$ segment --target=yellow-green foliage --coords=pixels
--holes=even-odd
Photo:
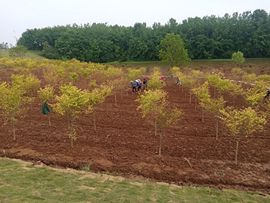
[[[242,110],[238,110],[229,108],[220,110],[221,114],[221,119],[222,119],[229,130],[231,135],[234,136],[248,136],[255,132],[259,132],[263,130],[264,126],[266,123],[266,118],[264,115],[260,115],[254,110],[250,107],[249,107]]]
[[[213,75],[209,75],[207,78],[209,84],[217,89],[220,93],[224,92],[228,92],[232,95],[241,95],[243,94],[243,90],[241,86],[234,83],[231,80],[225,79],[222,78],[221,75],[217,74],[211,74]]]
[[[224,108],[225,102],[223,98],[221,96],[220,98],[214,99],[211,98],[211,99],[202,100],[200,103],[201,106],[206,110],[215,114],[219,114],[219,111]]]
[[[123,73],[122,69],[113,67],[108,67],[107,69],[103,71],[105,76],[110,79],[115,78],[121,77],[123,74]]]
[[[180,68],[178,67],[174,67],[170,68],[170,73],[174,75],[178,75],[176,74],[180,72]]]
[[[191,70],[190,74],[191,76],[192,77],[196,79],[197,79],[204,76],[204,73],[202,71],[198,70]]]
[[[95,106],[104,102],[106,97],[110,95],[112,91],[112,87],[111,86],[103,85],[99,87],[94,89],[94,90],[89,93],[89,104],[94,107]]]
[[[231,72],[232,74],[237,76],[241,78],[242,76],[246,74],[246,73],[243,69],[239,68],[232,68]]]
[[[192,89],[193,92],[199,100],[200,105],[206,110],[211,112],[215,114],[218,114],[220,109],[224,108],[225,102],[223,98],[221,97],[217,99],[212,99],[209,93],[209,89],[208,82],[205,82],[204,84],[197,88]]]
[[[43,77],[46,83],[54,87],[62,83],[63,83],[64,78],[61,77],[63,76],[60,76],[59,72],[56,71],[56,67],[51,67],[49,68],[44,68],[43,71]]]
[[[262,74],[264,75],[259,75],[257,76],[257,80],[265,82],[267,82],[269,85],[270,81],[270,75],[268,74]]]
[[[165,85],[165,84],[161,79],[161,74],[159,70],[155,70],[151,76],[150,80],[148,82],[148,89],[153,90],[160,89],[164,87]]]
[[[5,82],[0,84],[0,107],[1,115],[2,115],[5,122],[10,123],[12,126],[13,133],[14,139],[16,139],[15,134],[15,125],[20,116],[23,114],[26,109],[27,108],[22,106],[26,104],[30,101],[26,99],[23,95],[22,91],[19,89],[12,86],[10,86],[6,83]]]
[[[141,68],[137,69],[133,68],[129,68],[128,71],[127,76],[129,80],[135,80],[137,79],[144,74],[145,74],[146,70],[145,68]]]
[[[69,81],[70,79],[73,83],[79,80],[79,74],[75,72],[69,72]]]
[[[35,77],[36,76],[30,75],[12,75],[11,77],[12,81],[12,85],[14,88],[18,88],[24,94],[25,94],[33,96],[37,91],[40,87],[40,80]]]
[[[184,75],[183,73],[182,77],[179,77],[183,85],[187,87],[192,88],[196,82],[197,81],[196,78],[193,77],[189,75]]]
[[[53,105],[55,112],[63,116],[69,117],[67,118],[71,120],[75,118],[76,118],[76,116],[87,111],[91,109],[89,105],[89,99],[90,95],[87,91],[78,89],[77,87],[69,84],[70,85],[64,85],[60,87],[60,96],[56,96],[56,103],[57,104]]]
[[[261,81],[257,81],[253,87],[247,90],[245,94],[245,98],[248,103],[253,106],[258,105],[263,99],[266,93],[267,88],[267,84],[266,83]]]
[[[95,88],[98,86],[96,80],[90,80],[90,83],[89,81],[88,86],[90,89]]]
[[[166,97],[167,93],[162,90],[149,90],[145,92],[145,94],[140,95],[138,99],[136,100],[139,102],[138,111],[139,109],[142,113],[143,118],[144,117],[149,116],[154,118],[155,119],[156,119],[163,109],[166,101]]]
[[[51,86],[49,85],[43,88],[40,88],[40,90],[38,92],[39,97],[42,102],[51,101],[54,97],[54,88]]]
[[[163,110],[160,113],[157,120],[157,125],[162,129],[170,126],[177,122],[179,120],[180,120],[183,115],[183,111],[177,108],[165,108],[169,106],[164,106]]]
[[[209,86],[208,82],[205,82],[204,84],[196,88],[193,88],[192,91],[195,96],[196,94],[196,96],[199,100],[200,101],[209,100],[210,98],[209,90]]]
[[[256,74],[252,73],[250,74],[245,74],[242,76],[242,80],[246,81],[247,82],[251,82],[251,83],[257,80],[257,78]]]
[[[0,84],[0,108],[4,117],[5,120],[9,122],[10,121],[15,121],[16,117],[21,113],[23,101],[22,92],[17,88],[10,86],[6,83],[5,82]]]

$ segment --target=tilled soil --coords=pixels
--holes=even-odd
[[[226,187],[233,187],[270,192],[270,125],[267,126],[266,131],[248,138],[241,138],[239,152],[239,165],[234,165],[235,139],[229,136],[224,127],[220,126],[219,137],[216,141],[215,132],[216,117],[206,112],[202,123],[201,109],[193,97],[190,105],[189,100],[189,93],[187,89],[177,88],[174,84],[168,83],[165,89],[168,93],[168,97],[171,104],[180,108],[184,111],[184,116],[177,124],[165,130],[163,138],[162,157],[158,156],[158,150],[159,138],[154,136],[154,127],[151,119],[142,119],[140,113],[136,110],[138,105],[136,101],[137,95],[127,91],[117,95],[117,105],[114,104],[114,95],[107,98],[104,104],[100,105],[96,111],[97,123],[97,132],[94,131],[92,114],[81,116],[77,121],[76,126],[79,138],[74,142],[74,146],[72,149],[67,134],[67,121],[52,113],[51,118],[52,126],[48,126],[48,118],[40,113],[40,104],[37,100],[23,119],[18,122],[17,129],[17,138],[14,142],[9,126],[3,125],[1,120],[0,141],[0,155],[27,160],[40,161],[47,164],[81,169],[85,166],[89,166],[92,171],[103,171],[126,176],[140,176],[160,181],[182,184],[208,185]]]

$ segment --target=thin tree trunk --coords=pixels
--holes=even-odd
[[[232,99],[233,99],[232,104],[234,107],[235,103],[235,96],[233,94]]]
[[[114,97],[114,101],[116,106],[117,106],[117,95],[115,93]]]
[[[202,118],[202,122],[204,122],[204,114],[203,107],[201,113]]]
[[[216,118],[216,141],[218,139],[219,133],[219,121],[217,117]]]
[[[162,150],[162,139],[163,131],[160,132],[159,141],[159,156],[161,156]]]
[[[48,116],[48,121],[50,127],[51,125],[51,119],[49,114]]]
[[[15,124],[13,120],[12,122],[12,129],[13,139],[15,142],[16,138],[16,133]]]
[[[238,158],[239,144],[239,140],[236,140],[236,144],[235,157],[235,163],[237,166],[238,162]]]
[[[69,134],[68,135],[70,140],[71,148],[73,148],[73,139],[71,135],[73,133],[72,130],[72,123],[71,118],[68,118],[68,128]]]
[[[189,102],[191,105],[192,99],[192,92],[190,90],[190,95]]]
[[[93,119],[94,131],[96,132],[97,131],[96,124],[96,118],[95,111],[93,111]]]
[[[16,130],[14,125],[12,128],[13,139],[15,142],[16,138]]]
[[[73,148],[74,145],[73,138],[70,138],[71,149],[72,148]]]
[[[157,122],[155,118],[154,124],[155,132],[155,136],[157,136]]]

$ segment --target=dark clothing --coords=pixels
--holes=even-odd
[[[48,102],[44,102],[42,105],[42,110],[41,108],[42,114],[47,115],[51,112],[51,111],[48,104],[46,103]]]

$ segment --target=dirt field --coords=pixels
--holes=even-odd
[[[190,105],[187,89],[182,90],[177,88],[169,81],[166,88],[171,103],[184,110],[184,118],[174,126],[166,130],[163,140],[162,156],[158,157],[158,137],[154,137],[154,126],[150,120],[144,120],[136,109],[138,105],[136,101],[137,95],[126,91],[122,95],[118,94],[118,104],[114,106],[114,96],[108,97],[105,103],[101,105],[97,111],[97,132],[93,130],[92,115],[80,117],[77,123],[77,128],[79,136],[72,149],[67,134],[67,125],[65,120],[54,114],[51,115],[52,127],[48,125],[47,117],[40,114],[40,104],[37,100],[23,120],[18,123],[17,130],[17,140],[14,141],[8,126],[3,126],[1,120],[0,141],[0,155],[35,161],[40,160],[46,164],[80,169],[88,165],[92,171],[101,171],[128,176],[141,176],[159,181],[172,182],[179,184],[212,185],[220,187],[235,187],[270,192],[270,125],[268,124],[265,132],[249,138],[243,138],[240,143],[239,152],[239,165],[234,165],[234,158],[235,140],[227,135],[226,130],[221,126],[219,139],[215,140],[215,118],[210,114],[206,114],[205,122],[201,122],[201,110],[195,100]],[[0,77],[9,78],[1,73]]]

